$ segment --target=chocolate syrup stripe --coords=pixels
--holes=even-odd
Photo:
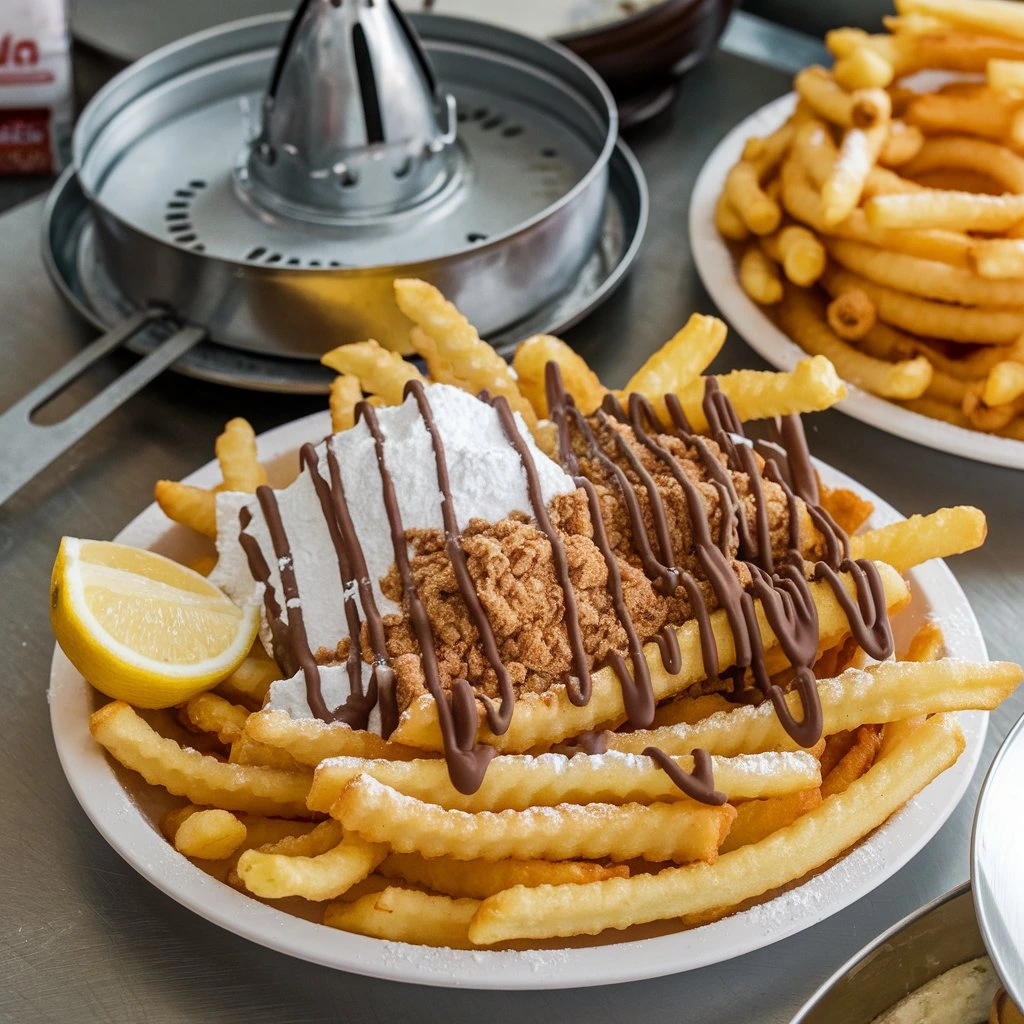
[[[442,497],[441,505],[446,553],[452,565],[461,596],[477,631],[487,660],[496,675],[501,699],[500,707],[496,709],[490,700],[482,697],[491,731],[498,735],[504,734],[510,725],[515,698],[510,676],[502,661],[494,633],[469,571],[455,512],[444,446],[435,422],[422,382],[413,380],[406,384],[403,394],[413,396],[424,424],[430,436],[435,462],[437,484]]]

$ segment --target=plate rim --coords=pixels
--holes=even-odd
[[[959,712],[968,746],[957,763],[839,861],[796,889],[796,901],[787,893],[702,928],[592,947],[534,951],[438,950],[335,931],[262,904],[205,874],[175,851],[140,810],[87,728],[94,692],[55,645],[47,694],[53,736],[61,767],[78,802],[104,839],[132,868],[174,900],[225,930],[271,949],[328,967],[386,980],[434,986],[512,991],[584,987],[650,979],[716,964],[779,942],[842,910],[877,888],[918,853],[958,807],[979,763],[988,726],[987,712]],[[960,585],[942,560],[910,570],[919,591],[930,595],[927,607],[934,612],[936,599],[957,628],[949,635],[961,657],[987,661],[987,652],[979,624]],[[259,455],[264,461],[283,460],[296,451],[303,439],[323,436],[329,428],[329,413],[319,411],[258,436]],[[186,535],[152,503],[116,534],[126,544],[149,535],[148,547],[159,547]],[[839,471],[819,462],[818,469],[838,486],[849,486],[876,502],[875,521],[880,523],[902,518],[892,506]],[[219,477],[213,460],[185,479],[194,486],[212,486]]]
[[[751,349],[779,370],[790,370],[809,354],[792,340],[742,291],[735,272],[733,254],[714,226],[714,208],[728,169],[739,159],[745,139],[753,134],[770,131],[782,124],[795,105],[796,93],[789,92],[755,110],[724,135],[701,166],[692,192],[688,214],[689,242],[698,276],[721,315]],[[1024,442],[974,431],[910,411],[847,382],[848,396],[833,408],[893,436],[970,460],[1024,471]]]

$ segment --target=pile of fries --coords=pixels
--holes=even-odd
[[[795,76],[796,110],[787,122],[769,137],[747,139],[741,160],[730,171],[715,211],[718,232],[738,245],[738,277],[748,296],[771,309],[780,327],[808,352],[828,356],[844,379],[917,412],[964,427],[1024,440],[1024,8],[1009,0],[896,0],[898,16],[884,19],[889,35],[842,27],[827,34],[826,42],[835,59],[834,68],[808,67]]]
[[[735,704],[720,695],[689,696],[705,675],[696,621],[678,627],[679,670],[667,671],[651,643],[648,658],[659,710],[650,730],[626,731],[622,687],[609,670],[594,671],[592,699],[583,708],[570,702],[564,687],[520,697],[507,733],[480,736],[498,749],[478,792],[463,795],[448,778],[433,698],[417,698],[390,738],[260,708],[278,669],[258,645],[241,668],[215,688],[168,712],[144,713],[115,700],[92,715],[91,733],[117,761],[180,799],[160,825],[169,842],[205,871],[255,898],[335,927],[385,939],[458,948],[520,948],[546,940],[668,920],[690,928],[724,916],[820,869],[860,841],[959,757],[965,741],[952,711],[994,708],[1015,689],[1023,673],[1013,664],[971,664],[943,659],[943,636],[929,623],[896,661],[867,665],[831,588],[811,584],[821,632],[817,674],[825,737],[811,750],[798,749],[769,703]],[[420,281],[403,281],[396,288],[403,311],[418,325],[413,339],[434,380],[505,396],[549,446],[544,367],[553,359],[580,409],[590,413],[607,390],[578,354],[554,337],[538,336],[521,343],[511,370],[440,293]],[[956,507],[856,535],[852,556],[877,560],[889,612],[896,613],[911,597],[901,572],[922,561],[977,547],[985,537],[985,517],[975,509]],[[699,430],[705,371],[724,341],[724,324],[697,314],[627,384],[657,403],[674,393]],[[830,363],[819,355],[789,373],[738,371],[716,379],[746,420],[822,409],[845,393]],[[371,341],[334,350],[323,361],[340,372],[330,395],[334,430],[349,429],[362,396],[379,405],[401,402],[404,381],[422,376],[415,366]],[[691,772],[695,747],[710,752],[715,784],[730,800],[714,807],[685,796],[643,750],[654,743]],[[216,445],[226,487],[250,489],[265,479],[250,428],[234,419]],[[159,504],[173,519],[210,534],[214,493],[163,480],[156,488]],[[851,533],[863,525],[872,507],[851,492],[822,489],[824,506]],[[561,753],[565,743],[596,728],[614,729],[605,754]],[[735,643],[723,611],[710,615],[720,664],[733,665]],[[787,661],[759,606],[759,630],[780,684],[786,680]]]

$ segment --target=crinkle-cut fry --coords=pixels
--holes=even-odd
[[[957,722],[936,716],[843,792],[830,798],[761,841],[722,855],[714,865],[700,864],[578,886],[516,887],[483,900],[469,928],[470,939],[483,946],[511,939],[541,938],[598,933],[606,929],[621,929],[636,923],[676,918],[738,904],[787,884],[832,860],[877,827],[958,758],[966,743]]]
[[[820,503],[842,529],[851,535],[861,528],[875,509],[872,503],[855,492],[845,488],[820,487]]]
[[[880,320],[900,329],[959,343],[1004,345],[1015,341],[1024,331],[1024,309],[977,308],[958,306],[922,298],[870,281],[858,274],[830,266],[822,276],[821,282],[829,294],[837,295],[856,286],[864,290],[875,306]]]
[[[758,246],[751,246],[746,249],[739,262],[738,277],[742,288],[751,299],[762,305],[772,305],[781,301],[783,293],[781,276],[776,266]]]
[[[931,137],[924,141],[917,154],[900,168],[900,173],[914,177],[937,169],[954,168],[969,170],[988,175],[1003,185],[1006,190],[1015,193],[1024,193],[1024,159],[1004,145],[981,139],[958,135]]]
[[[812,65],[799,72],[794,80],[794,86],[799,96],[818,116],[839,127],[869,127],[885,117],[891,108],[890,100],[881,88],[861,89],[849,92],[836,82],[830,73],[821,66]]]
[[[235,853],[247,838],[247,829],[241,820],[229,811],[218,809],[202,809],[188,816],[175,831],[174,846],[181,853],[189,857],[211,860],[223,860]]]
[[[390,941],[456,949],[471,949],[473,945],[468,938],[469,924],[479,906],[479,900],[459,899],[391,886],[378,893],[370,893],[351,903],[342,901],[329,904],[325,909],[323,923],[329,927]]]
[[[874,167],[888,134],[889,115],[887,111],[884,117],[869,128],[850,127],[844,134],[836,160],[828,177],[822,185],[821,193],[823,222],[829,227],[841,222],[859,205],[869,174]],[[887,104],[889,97],[883,91]]]
[[[825,314],[817,297],[809,292],[789,287],[783,302],[778,308],[777,315],[780,326],[797,344],[814,356],[827,358],[843,378],[856,385],[883,397],[901,399],[916,398],[925,393],[932,375],[932,366],[923,356],[895,363],[890,363],[865,354],[832,332],[825,320]]]
[[[870,227],[862,209],[853,210],[843,222],[827,229],[821,218],[819,194],[811,184],[806,172],[797,161],[790,159],[784,164],[781,176],[783,205],[791,216],[822,234],[865,242],[879,247],[911,254],[957,266],[969,266],[968,254],[975,240],[963,233],[923,229],[919,230],[884,230]]]
[[[924,135],[917,126],[909,125],[901,119],[897,118],[890,122],[888,135],[878,157],[879,163],[888,168],[899,167],[901,174],[906,174],[905,165],[917,157],[925,142]]]
[[[257,742],[243,735],[232,744],[229,754],[229,761],[234,764],[253,765],[260,765],[292,772],[305,770],[309,767],[299,762],[284,750]]]
[[[821,804],[822,793],[819,787],[800,790],[786,795],[748,801],[737,806],[737,818],[720,849],[721,854],[758,842],[780,829],[789,825],[799,817]]]
[[[387,855],[387,848],[383,845],[367,843],[356,835],[345,834],[331,849],[313,856],[291,855],[250,850],[240,856],[236,869],[247,890],[262,898],[271,899],[297,896],[317,902],[334,899],[368,876]]]
[[[312,776],[307,773],[291,773],[269,768],[226,763],[194,750],[180,747],[177,743],[158,734],[126,702],[114,701],[95,712],[90,719],[90,730],[94,738],[121,764],[139,773],[151,784],[162,786],[174,795],[184,796],[194,803],[259,814],[304,817],[310,816],[305,803]]]
[[[419,853],[427,857],[448,856],[456,860],[544,859],[554,860],[607,858],[619,862],[638,857],[654,860],[713,860],[736,814],[731,804],[711,808],[692,801],[617,805],[597,803],[474,813],[446,809],[403,794],[364,773],[351,780],[331,809],[331,816],[370,842],[388,843],[396,853]]]
[[[852,746],[854,737],[853,730],[842,730],[827,737],[824,750],[820,759],[821,774],[824,778],[835,767]]]
[[[865,336],[877,320],[877,312],[873,304],[861,289],[852,289],[839,295],[828,304],[826,314],[828,327],[843,341],[856,341]]]
[[[455,374],[469,384],[473,393],[486,389],[493,395],[503,395],[514,412],[518,412],[531,430],[538,420],[532,407],[519,390],[514,376],[504,359],[487,343],[480,338],[476,330],[462,314],[432,285],[418,279],[397,279],[394,284],[396,299],[402,312],[432,338],[441,359],[450,364]]]
[[[998,0],[973,0],[966,4],[959,0],[896,0],[895,6],[898,14],[920,14],[932,16],[971,30],[1016,38],[1024,38],[1024,12],[1017,4]]]
[[[768,136],[750,138],[745,141],[742,158],[754,164],[758,173],[759,180],[763,181],[773,173],[792,144],[800,118],[800,114],[796,113]]]
[[[950,31],[947,27],[918,35],[908,53],[908,61],[913,63],[909,70],[926,68],[968,72],[985,72],[990,59],[1024,59],[1024,41],[994,34],[984,35],[967,32]]]
[[[248,709],[239,705],[235,705],[213,693],[204,692],[190,699],[184,706],[184,712],[191,726],[201,732],[216,733],[221,743],[230,745],[240,737],[249,713]]]
[[[761,186],[758,168],[753,162],[740,159],[728,172],[725,184],[725,193],[731,206],[751,232],[758,235],[770,234],[778,228],[781,217],[781,211],[778,204],[766,194]]]
[[[401,854],[391,853],[379,866],[378,871],[385,877],[416,885],[451,897],[481,899],[515,885],[537,886],[543,884],[579,884],[615,877],[628,877],[629,869],[624,865],[608,865],[587,861],[560,861],[507,859],[496,861],[457,861],[447,857],[425,858],[417,854]]]
[[[883,561],[902,572],[933,558],[944,558],[978,548],[983,544],[987,533],[986,515],[979,509],[969,506],[957,506],[938,510],[928,515],[917,515],[860,534],[850,539],[852,557]]]
[[[928,397],[923,397],[899,403],[905,408],[921,415],[967,429],[971,427],[971,422],[958,406],[952,406],[946,402]]]
[[[555,362],[560,370],[564,388],[584,415],[589,415],[600,405],[608,390],[582,357],[563,341],[551,335],[542,334],[533,336],[518,344],[513,359],[513,368],[516,372],[520,390],[527,398],[539,418],[546,418],[548,414],[546,391],[546,370],[549,363]]]
[[[965,96],[925,93],[910,103],[903,116],[907,122],[918,127],[926,134],[943,134],[959,132],[995,140],[1002,140],[1008,135],[1014,110],[1012,104],[999,94],[989,91],[985,96]]]
[[[839,761],[824,778],[820,790],[822,798],[826,798],[845,791],[855,781],[869,770],[879,750],[881,739],[881,727],[869,724],[860,726],[853,734],[853,741],[849,749]]]
[[[173,521],[190,528],[212,539],[216,538],[216,499],[215,492],[176,481],[158,480],[154,487],[154,499],[163,512]]]
[[[608,753],[597,758],[582,754],[501,755],[492,760],[480,787],[474,794],[461,794],[451,783],[444,760],[395,762],[348,758],[332,758],[319,765],[307,802],[310,810],[329,811],[349,783],[363,773],[405,795],[449,809],[469,812],[514,810],[527,811],[530,807],[596,803],[621,804],[688,799],[656,763],[644,755]],[[750,799],[776,795],[818,784],[818,765],[813,757],[802,752],[783,754],[772,753],[711,760],[715,786],[733,799]],[[677,759],[682,771],[693,772],[693,759],[688,756]]]
[[[714,693],[695,697],[682,697],[659,706],[656,710],[653,726],[677,724],[683,722],[691,724],[720,711],[732,710],[733,704],[721,694]]]
[[[389,405],[399,405],[403,401],[405,384],[414,380],[425,383],[426,379],[414,365],[399,354],[385,348],[373,339],[342,345],[324,354],[320,360],[322,364],[342,374],[354,377],[367,392],[378,395]]]
[[[965,305],[1006,307],[1023,306],[1021,281],[990,280],[979,276],[970,270],[902,253],[886,251],[851,240],[831,239],[825,244],[830,256],[839,265],[876,283],[895,288],[912,295]]]
[[[724,322],[716,317],[694,313],[680,330],[649,357],[636,373],[629,379],[624,390],[627,394],[634,392],[645,394],[654,402],[663,404],[661,397],[691,385],[717,356],[726,339],[727,328]]]
[[[723,191],[716,202],[714,218],[716,227],[720,234],[725,238],[732,241],[744,241],[751,235],[743,220],[732,205],[725,191]]]
[[[215,688],[219,694],[229,699],[240,700],[251,704],[262,705],[266,697],[270,684],[282,676],[277,664],[267,656],[258,643],[238,668]]]
[[[555,687],[544,693],[521,696],[507,731],[499,737],[482,728],[481,739],[503,752],[527,751],[541,744],[549,745],[612,721],[622,721],[625,713],[621,683],[612,671],[605,669],[593,673],[591,699],[583,708],[572,704],[564,687]],[[682,693],[705,676],[697,623],[691,620],[676,629],[681,655],[680,671],[672,676],[665,670],[657,644],[646,644],[644,650],[656,701]],[[400,742],[430,750],[442,750],[441,735],[433,698],[425,696],[416,699],[403,713],[393,738]],[[821,640],[826,648],[839,642],[849,631],[848,621],[830,586],[823,581],[810,584],[811,595],[817,610]],[[720,609],[711,613],[710,620],[721,668],[732,666],[735,660],[735,643],[725,612]],[[878,567],[890,612],[910,599],[908,586],[896,570],[879,563]],[[766,619],[760,601],[754,601],[759,629],[766,652],[777,648],[777,640]],[[844,574],[844,583],[851,594],[855,592],[853,582]]]
[[[928,189],[919,192],[873,196],[863,205],[868,224],[875,228],[898,229],[934,228],[961,231],[1002,232],[1024,220],[1024,197],[1013,194],[992,195],[944,190]]]
[[[919,714],[964,710],[991,710],[1013,692],[1022,677],[1022,668],[1011,663],[969,663],[950,658],[926,664],[885,662],[862,669],[849,669],[833,679],[819,680],[818,690],[822,708],[824,735],[870,723],[882,723]],[[701,748],[726,757],[743,751],[786,750],[796,749],[796,743],[785,731],[769,701],[756,707],[740,707],[731,712],[715,714],[701,723],[613,734],[608,741],[611,749],[634,752],[653,745],[674,754]],[[801,714],[798,694],[790,692],[785,699],[795,715]]]
[[[302,764],[314,767],[326,758],[341,756],[403,760],[423,757],[423,752],[385,740],[373,733],[353,729],[343,723],[325,723],[315,719],[294,719],[287,712],[276,710],[264,710],[249,717],[244,734],[246,738],[284,750]]]
[[[936,368],[956,378],[967,381],[976,381],[986,376],[997,363],[1004,360],[1024,361],[1024,336],[1005,346],[980,347],[963,355],[949,356],[944,350],[924,340],[885,324],[877,324],[868,337],[874,343],[887,346],[891,351],[904,353],[917,352],[926,355]]]
[[[984,383],[981,400],[988,406],[1002,405],[1016,401],[1024,392],[1024,363],[1013,361],[1003,361],[995,365],[990,371]]]
[[[977,240],[971,247],[968,255],[976,273],[983,278],[991,280],[999,280],[1014,279],[1014,284],[1019,287],[1021,278],[1024,278],[1024,239],[1011,238]]]
[[[254,428],[244,418],[236,417],[228,422],[216,442],[216,456],[223,474],[224,490],[254,493],[257,488],[267,482],[267,473],[258,460]]]
[[[333,848],[343,837],[344,832],[338,821],[326,820],[319,823],[309,831],[286,835],[276,840],[257,847],[261,852],[293,857],[315,857]]]
[[[846,388],[831,362],[823,355],[800,361],[792,371],[778,371],[736,370],[716,377],[720,390],[731,402],[740,418],[745,421],[824,410],[831,407],[846,396]],[[709,428],[703,408],[706,380],[699,378],[690,385],[679,390],[676,394],[691,426],[699,433]]]
[[[358,378],[344,373],[335,377],[331,382],[329,394],[329,406],[333,433],[337,433],[350,429],[355,424],[355,408],[363,398],[362,386]]]

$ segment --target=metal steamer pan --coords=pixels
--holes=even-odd
[[[534,191],[559,187],[559,178],[544,162],[560,163],[560,143],[590,164],[570,188],[535,215],[502,234],[484,239],[470,235],[452,252],[414,262],[393,258],[376,266],[355,266],[328,259],[332,226],[303,225],[309,243],[303,252],[288,252],[241,238],[207,239],[203,208],[212,203],[215,222],[227,202],[240,207],[233,168],[209,160],[210,174],[200,173],[203,149],[224,148],[216,139],[172,131],[171,138],[191,153],[162,152],[150,165],[136,159],[131,180],[160,207],[142,217],[125,215],[124,207],[138,209],[123,192],[110,197],[104,187],[138,139],[176,122],[184,128],[193,112],[211,104],[235,103],[240,127],[246,105],[259,102],[291,18],[286,14],[249,19],[198,34],[157,51],[112,80],[87,107],[74,134],[74,160],[81,187],[94,206],[96,255],[125,296],[138,307],[164,303],[182,320],[203,325],[213,341],[257,353],[315,358],[336,344],[372,337],[394,344],[409,328],[393,302],[392,283],[396,276],[417,276],[435,283],[487,337],[549,302],[571,284],[597,243],[608,186],[608,163],[616,142],[617,116],[609,90],[584,63],[561,48],[482,23],[441,16],[411,16],[442,87],[474,97],[487,94],[493,103],[460,112],[460,135],[491,126],[494,139],[535,113],[545,136],[524,173],[536,173]],[[288,234],[288,225],[274,224],[272,211],[252,208],[242,214],[259,220],[252,238]],[[189,229],[170,236],[161,223],[172,215]],[[494,204],[503,202],[501,180],[490,185]],[[501,128],[489,122],[502,119],[502,101],[514,111]],[[426,205],[405,211],[410,217],[432,217]],[[437,229],[442,232],[448,216],[441,197]],[[153,196],[153,176],[166,183],[162,195]],[[508,145],[521,149],[524,140],[509,133]],[[478,175],[481,169],[467,162],[465,174]],[[247,142],[239,128],[238,149]]]

